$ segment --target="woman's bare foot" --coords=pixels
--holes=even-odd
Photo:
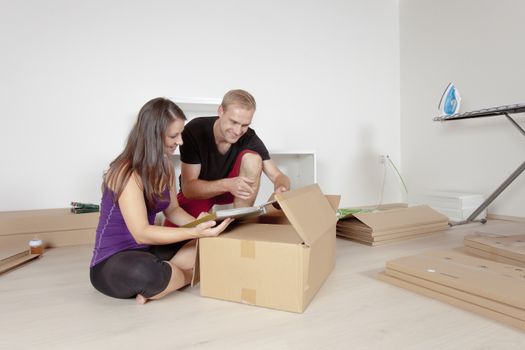
[[[146,303],[149,300],[140,294],[137,294],[136,299],[137,304],[141,304],[142,305]]]

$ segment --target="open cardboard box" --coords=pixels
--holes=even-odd
[[[200,283],[201,295],[226,300],[294,312],[303,312],[335,266],[336,228],[336,218],[335,214],[339,201],[339,196],[325,197],[316,183],[304,188],[274,195],[282,211],[272,208],[265,215],[237,223],[233,223],[229,229],[218,237],[198,239],[198,254],[192,284]]]

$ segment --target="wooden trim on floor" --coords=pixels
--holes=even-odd
[[[513,216],[502,215],[498,214],[494,214],[488,213],[487,215],[487,219],[510,221],[519,222],[525,222],[525,217]]]

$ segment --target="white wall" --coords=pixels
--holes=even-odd
[[[401,130],[403,169],[407,179],[409,191],[416,192],[427,189],[464,191],[482,193],[488,196],[524,161],[525,140],[518,130],[503,117],[465,120],[441,123],[431,121],[438,114],[437,106],[443,90],[450,81],[454,81],[462,96],[461,112],[501,105],[525,102],[523,83],[525,79],[525,56],[523,15],[525,11],[525,2],[517,0],[492,1],[488,0],[444,0],[440,1],[424,0],[401,0],[400,5],[401,76]],[[521,175],[489,208],[489,213],[525,217],[525,175]],[[524,115],[515,115],[519,124],[525,128]]]
[[[220,98],[230,88],[244,88],[255,94],[258,104],[254,128],[272,151],[316,151],[318,161],[318,179],[325,193],[341,193],[345,205],[373,203],[378,199],[381,173],[376,154],[388,153],[396,162],[400,163],[399,55],[398,1],[336,0],[322,1],[145,1],[0,0],[0,101],[1,117],[0,144],[2,164],[0,175],[0,210],[12,210],[66,207],[71,200],[99,202],[101,173],[122,149],[130,127],[143,103],[156,96]],[[387,184],[385,200],[397,200],[400,195],[398,184],[391,178]]]

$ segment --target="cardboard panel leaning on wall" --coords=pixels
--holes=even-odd
[[[45,247],[55,247],[82,244],[92,244],[95,240],[95,231],[98,224],[99,213],[93,213],[75,214],[71,213],[69,209],[46,209],[44,210],[14,211],[10,212],[0,212],[0,246],[4,249],[27,247],[28,241],[32,239],[36,236],[44,241]]]

